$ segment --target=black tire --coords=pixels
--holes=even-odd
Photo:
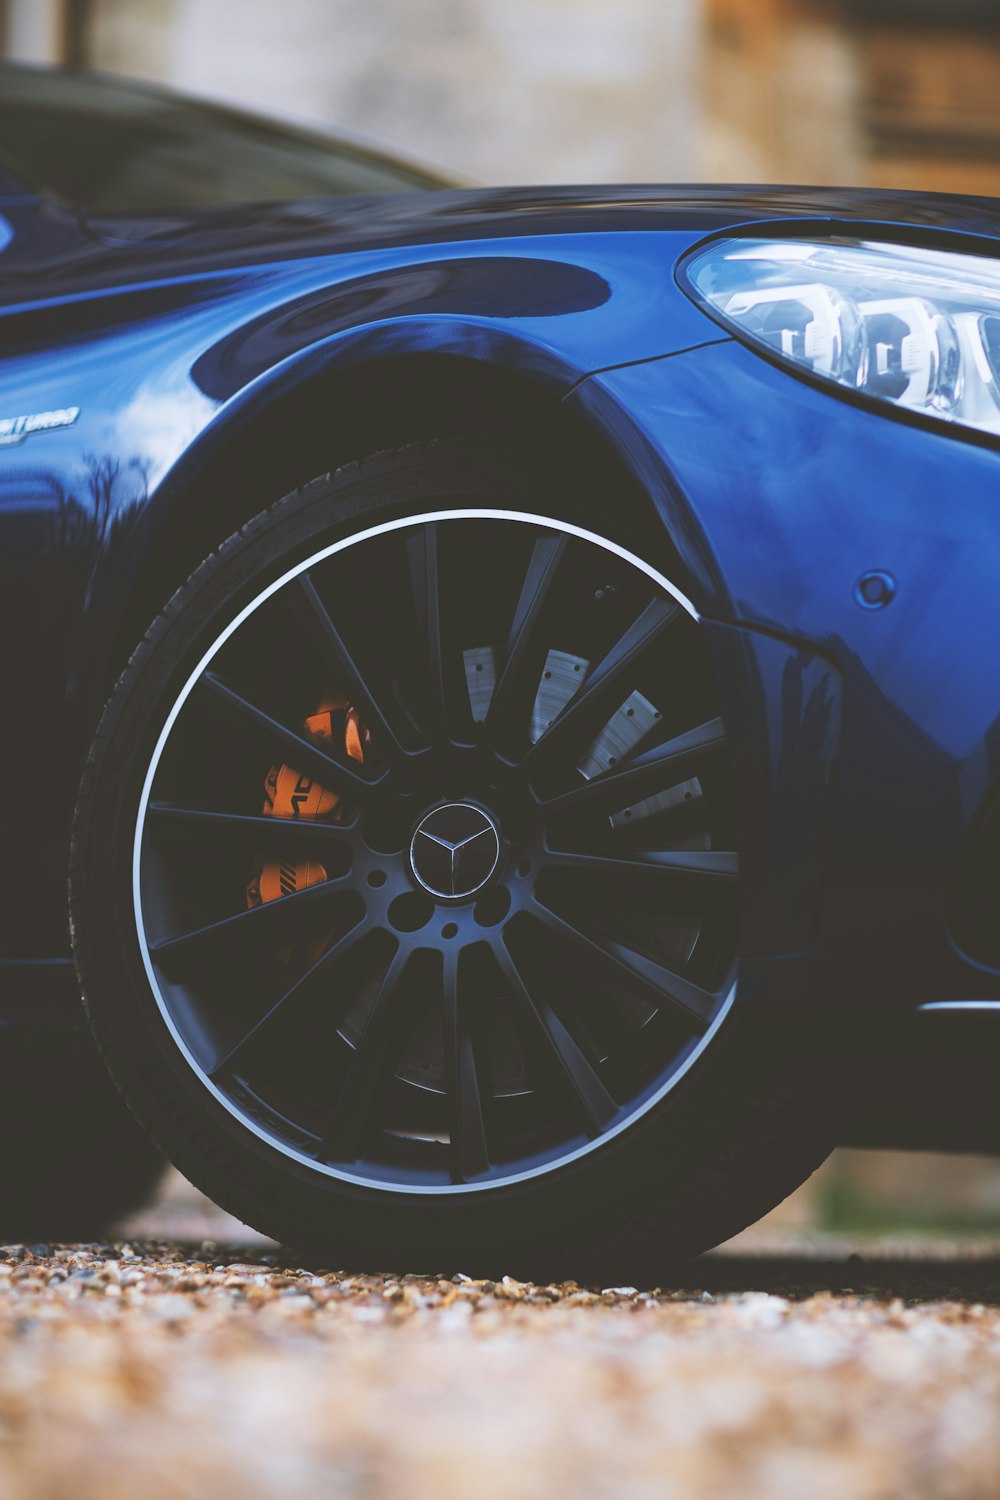
[[[82,1016],[79,1023],[9,1028],[0,1033],[0,1136],[7,1144],[0,1181],[0,1240],[9,1243],[94,1240],[103,1236],[129,1213],[143,1206],[153,1195],[165,1170],[165,1159],[130,1114],[109,1077]]]
[[[375,456],[309,483],[228,538],[175,595],[135,651],[103,718],[80,788],[72,856],[71,915],[76,962],[91,1022],[111,1071],[132,1108],[181,1171],[239,1218],[327,1263],[426,1269],[512,1270],[516,1274],[653,1274],[668,1258],[687,1256],[725,1239],[773,1206],[798,1185],[831,1149],[828,1110],[807,1052],[776,1045],[774,1038],[761,1035],[727,996],[735,923],[731,897],[699,885],[699,926],[683,997],[706,996],[696,1035],[682,1044],[675,1038],[694,1024],[686,1011],[683,1021],[669,996],[658,1009],[643,989],[642,1045],[637,1049],[632,1035],[608,1056],[584,1037],[587,1028],[574,1009],[592,981],[587,969],[602,974],[605,959],[593,948],[577,953],[577,937],[565,937],[570,946],[545,948],[538,926],[537,884],[549,877],[544,858],[520,884],[523,861],[504,868],[502,885],[492,885],[475,902],[476,921],[485,921],[482,952],[498,954],[502,983],[489,1003],[491,1017],[510,1007],[511,1052],[523,1047],[525,1077],[503,1091],[495,1043],[472,1033],[488,1023],[474,1019],[469,1000],[470,948],[463,946],[462,999],[431,999],[465,1018],[445,1032],[444,1084],[418,1092],[419,1081],[403,1075],[415,1043],[400,1041],[413,1013],[405,1012],[398,995],[405,974],[406,994],[420,1004],[437,982],[426,975],[448,975],[447,938],[461,927],[458,944],[467,944],[473,916],[446,897],[429,901],[411,878],[406,901],[423,903],[413,920],[423,925],[420,953],[441,954],[432,960],[403,957],[416,942],[402,918],[366,915],[375,899],[362,880],[362,868],[371,868],[370,843],[381,841],[379,884],[410,878],[401,808],[423,809],[404,773],[416,763],[424,713],[434,720],[439,708],[448,731],[428,733],[429,759],[421,763],[443,768],[425,774],[436,777],[433,801],[456,796],[472,799],[448,807],[470,808],[485,783],[474,780],[453,743],[487,735],[492,699],[517,700],[517,683],[505,694],[502,643],[483,723],[477,720],[465,638],[462,657],[443,648],[449,611],[463,622],[490,607],[491,576],[501,577],[523,546],[529,559],[515,609],[535,657],[545,644],[529,639],[539,631],[522,606],[531,593],[527,578],[558,551],[563,591],[570,604],[553,588],[553,601],[542,595],[538,618],[575,620],[577,592],[588,600],[605,594],[622,596],[613,606],[627,613],[626,606],[652,621],[654,650],[684,651],[677,692],[692,694],[690,715],[711,714],[714,674],[700,654],[704,649],[698,628],[682,609],[676,610],[660,584],[602,544],[564,534],[559,524],[602,530],[599,513],[578,496],[565,494],[565,483],[537,462],[480,446],[417,445]],[[176,841],[193,837],[190,815],[176,812],[177,788],[193,781],[227,788],[242,754],[242,740],[205,729],[208,723],[240,723],[252,736],[262,733],[258,720],[250,721],[203,674],[180,705],[153,779],[150,811],[142,803],[142,785],[171,706],[193,671],[240,611],[295,565],[310,560],[306,578],[320,580],[319,616],[313,599],[310,621],[329,645],[330,618],[344,624],[358,644],[359,614],[373,640],[360,639],[367,663],[393,661],[392,650],[380,644],[382,627],[397,652],[412,649],[421,686],[412,687],[401,666],[391,701],[382,695],[365,720],[384,713],[395,722],[383,735],[386,792],[358,791],[368,866],[356,863],[361,845],[354,841],[343,900],[359,901],[373,944],[390,941],[401,972],[393,980],[396,1009],[383,996],[389,994],[391,961],[373,999],[356,1002],[369,1008],[354,1034],[344,1018],[342,993],[365,995],[367,979],[354,979],[350,965],[361,960],[334,957],[340,987],[320,991],[318,977],[299,986],[294,1006],[286,1003],[298,975],[321,971],[323,959],[298,953],[290,981],[260,977],[290,962],[291,939],[276,953],[246,961],[249,937],[232,949],[233,929],[192,940],[168,936],[179,928],[187,934],[242,907],[235,887],[220,906],[219,887],[225,884],[222,874],[202,874]],[[268,664],[280,632],[301,620],[303,583],[281,585],[274,598],[257,606],[213,658],[212,668],[252,676],[269,707],[291,691],[286,682],[288,653],[281,653],[281,668]],[[731,875],[726,855],[714,853],[723,826],[732,826],[727,799],[728,762],[724,754],[700,771],[695,785],[715,833],[684,836],[679,846],[701,851],[685,856],[698,872]],[[386,531],[362,543],[353,542],[327,561],[316,560],[317,552],[389,521],[457,509],[528,512],[543,519],[533,532],[513,531],[514,520],[450,519]],[[309,1069],[343,1067],[340,1098],[362,1099],[360,1125],[334,1110],[330,1127],[305,1125],[306,1103],[323,1090]],[[130,877],[134,830],[141,805],[140,910],[167,927],[168,937],[158,942],[151,936],[147,969],[139,943]],[[583,774],[553,750],[549,739],[549,785],[577,784]],[[536,992],[546,965],[573,982],[552,1001]],[[442,614],[432,593],[422,594],[439,563],[443,580],[451,567],[450,593],[445,593]],[[377,1090],[358,1094],[357,1072],[381,1059]],[[232,854],[199,844],[199,859],[226,873]],[[253,918],[254,954],[276,910],[286,922],[290,908],[272,908],[266,919]],[[345,808],[351,801],[351,774],[370,775],[340,756]],[[619,907],[622,897],[602,895],[602,921],[623,921]],[[510,783],[537,804],[536,781],[509,771]],[[602,712],[599,691],[577,715],[576,734],[589,724],[588,713]],[[251,1041],[244,1021],[233,1031],[232,1013],[257,995],[255,1011],[247,1008]],[[608,1015],[629,1008],[609,976]],[[252,1016],[263,1014],[272,1035],[265,1055]],[[500,799],[508,771],[497,771],[490,760],[489,785]],[[594,591],[588,570],[603,565],[613,582]],[[497,834],[484,799],[497,850],[513,847],[514,834]],[[530,682],[538,682],[530,714],[537,716],[541,702],[541,675],[533,665]],[[517,946],[514,970],[531,971],[531,983],[519,985],[507,959]],[[402,1125],[394,1111],[405,1109],[430,1124]],[[626,636],[617,624],[607,638],[623,654]],[[487,897],[508,915],[479,917]],[[396,831],[372,833],[375,820],[388,818]],[[377,573],[371,577],[360,566],[356,544]],[[468,699],[455,708],[464,670]],[[395,1016],[380,1032],[370,1016]],[[464,716],[465,740],[454,730],[455,715]],[[540,737],[549,731],[524,726],[517,733]],[[456,865],[450,855],[450,892],[456,892]],[[583,662],[587,688],[600,677]],[[643,1083],[654,1058],[664,1070]],[[587,625],[595,640],[611,625]],[[267,754],[247,785],[257,787]],[[174,778],[164,802],[156,788]],[[331,1020],[331,993],[343,1009]],[[545,898],[563,911],[568,897]],[[422,661],[442,662],[437,677]],[[540,1163],[533,1176],[522,1167],[525,1161]],[[474,587],[465,578],[477,558]],[[369,749],[377,779],[379,751]],[[488,1145],[485,1119],[495,1135]],[[155,973],[159,1002],[150,987]],[[229,1035],[241,1039],[227,1051]],[[381,1110],[377,1130],[371,1112]]]

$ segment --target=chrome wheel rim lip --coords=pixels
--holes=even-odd
[[[241,1126],[274,1151],[318,1174],[375,1192],[382,1196],[457,1196],[486,1193],[554,1174],[609,1144],[648,1115],[692,1069],[714,1039],[731,1010],[736,994],[735,979],[729,986],[710,1025],[656,1091],[598,1137],[545,1163],[478,1182],[419,1184],[397,1181],[385,1182],[320,1161],[257,1125],[205,1072],[185,1040],[164,998],[151,956],[142,912],[141,863],[147,808],[161,757],[177,720],[195,686],[224,645],[257,610],[295,578],[342,551],[390,533],[437,522],[480,520],[520,523],[555,531],[602,548],[639,571],[674,600],[697,624],[702,619],[692,602],[656,568],[621,546],[585,528],[536,513],[481,507],[423,511],[353,533],[319,550],[288,569],[245,605],[221,632],[190,673],[164,721],[148,765],[139,800],[132,854],[132,897],[136,934],[144,969],[157,1009],[178,1051],[212,1098]]]

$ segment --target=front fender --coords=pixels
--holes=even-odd
[[[449,354],[481,367],[505,370],[557,401],[592,371],[698,344],[717,335],[715,328],[675,287],[670,268],[698,231],[607,233],[413,247],[316,257],[253,267],[164,278],[7,308],[2,318],[6,353],[0,369],[0,417],[80,408],[73,425],[34,432],[19,446],[0,449],[0,574],[5,634],[19,643],[7,711],[23,731],[1,767],[13,785],[26,756],[47,793],[43,808],[19,804],[4,817],[3,836],[27,859],[34,899],[10,902],[11,931],[0,940],[0,951],[58,952],[62,945],[65,840],[79,769],[109,677],[121,664],[118,647],[134,581],[157,548],[164,519],[193,524],[188,498],[213,455],[268,415],[274,403],[337,369],[347,371],[407,353]],[[164,601],[150,596],[148,614]]]

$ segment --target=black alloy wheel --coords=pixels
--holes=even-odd
[[[721,1029],[733,1000],[738,884],[733,790],[716,680],[692,606],[650,565],[589,529],[534,509],[455,500],[453,477],[439,503],[317,542],[315,485],[285,503],[315,512],[280,567],[234,570],[226,549],[261,547],[251,528],[208,563],[196,625],[199,576],[171,609],[150,635],[115,696],[81,798],[74,927],[87,996],[93,993],[91,949],[93,880],[82,880],[116,741],[148,744],[122,771],[109,813],[123,844],[106,885],[118,887],[117,943],[127,886],[147,1000],[142,1025],[154,1035],[157,1060],[220,1130],[288,1181],[283,1208],[261,1206],[260,1173],[241,1172],[250,1196],[213,1179],[210,1190],[269,1232],[318,1244],[352,1244],[351,1213],[382,1199],[405,1219],[407,1202],[449,1199],[483,1202],[498,1190],[511,1223],[510,1191],[579,1168],[654,1116]],[[111,1066],[132,1097],[142,1089],[105,1005],[90,1003]],[[302,1230],[305,1197],[346,1190],[335,1228]],[[197,1158],[174,1140],[175,1126],[152,1126],[198,1181]],[[227,560],[238,585],[222,586]],[[283,506],[253,526],[275,525]]]
[[[501,1181],[583,1150],[646,1106],[694,1055],[725,1007],[738,859],[731,846],[724,734],[689,613],[663,582],[595,537],[543,519],[468,510],[390,523],[304,561],[253,603],[185,685],[154,758],[137,830],[138,918],[151,980],[170,1025],[196,1068],[245,1121],[322,1169],[418,1189]],[[271,756],[333,795],[333,818],[263,817],[256,806]],[[370,740],[364,764],[305,738],[299,725],[330,698],[354,707]],[[252,862],[264,855],[291,870],[302,860],[321,866],[322,879],[240,911]]]

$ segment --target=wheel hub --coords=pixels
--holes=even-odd
[[[410,843],[409,857],[411,870],[419,885],[434,897],[444,900],[466,900],[481,890],[492,878],[499,866],[502,845],[499,828],[493,817],[483,808],[468,802],[450,802],[431,810],[417,824]]]

